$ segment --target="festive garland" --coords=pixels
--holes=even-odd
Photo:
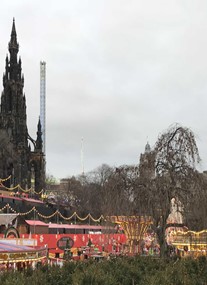
[[[14,213],[18,214],[20,216],[24,216],[30,214],[31,212],[35,212],[36,214],[42,218],[47,219],[49,219],[55,216],[55,215],[59,215],[62,219],[66,220],[70,220],[74,217],[81,221],[84,221],[90,218],[93,222],[100,222],[103,218],[104,220],[104,216],[102,215],[97,219],[93,218],[90,213],[86,216],[87,217],[82,218],[75,212],[69,217],[65,217],[57,210],[52,214],[47,216],[43,215],[37,210],[35,206],[31,208],[28,212],[17,213],[9,204],[6,204],[4,207],[0,208],[0,211],[4,211],[6,209],[12,211]]]
[[[17,213],[8,203],[5,207],[10,210],[14,213]]]
[[[1,178],[0,181],[0,186],[9,191],[12,191],[18,189],[25,193],[30,193],[28,192],[33,193],[34,193],[39,195],[43,193],[44,192],[43,188],[40,192],[37,192],[33,189],[32,188],[28,189],[23,189],[18,183],[16,186],[12,187],[7,187],[1,183],[3,182],[1,181],[5,181],[9,179],[8,178],[3,180]]]
[[[174,233],[172,234],[179,235],[177,234],[181,235],[185,235],[192,234],[199,235],[205,233],[207,233],[207,230],[203,230],[199,231],[195,232],[197,231],[193,231],[189,230],[185,232],[179,230]]]
[[[102,214],[98,219],[94,219],[89,212],[89,215],[90,219],[94,222],[100,222],[101,220],[105,220],[104,216]]]
[[[23,213],[18,213],[18,215],[23,216],[27,215],[34,211],[35,212],[36,212],[36,208],[34,207],[32,208],[27,212]]]
[[[23,192],[27,193],[32,191],[32,188],[28,189],[23,189],[19,184],[17,185],[19,189]]]
[[[70,217],[65,217],[58,211],[59,216],[63,219],[66,220],[71,220],[74,216],[75,218],[77,214],[76,213],[75,211]]]
[[[43,215],[36,210],[36,208],[35,208],[37,215],[45,219],[49,219],[55,216],[56,215],[58,215],[59,211],[57,210],[52,214],[49,216],[47,216]]]
[[[33,189],[30,191],[36,194],[41,194],[45,191],[43,189],[39,192],[37,192]]]
[[[68,221],[72,219],[73,217],[76,218],[81,221],[84,221],[88,219],[92,220],[94,222],[99,222],[104,218],[102,214],[98,219],[93,218],[91,214],[89,213],[86,217],[82,218],[75,212],[69,217],[67,217],[63,216],[57,209],[53,214],[46,216],[41,214],[35,207],[35,206],[28,211],[29,212],[19,213],[21,212],[17,213],[9,204],[7,204],[2,208],[1,207],[0,211],[4,211],[5,209],[10,210],[14,213],[16,213],[21,216],[24,216],[29,214],[34,211],[34,212],[38,213],[36,214],[42,218],[49,219],[55,216],[56,215],[58,215],[63,219]],[[28,193],[28,192],[32,192],[36,194],[41,194],[44,192],[43,188],[40,192],[37,192],[33,189],[32,188],[28,189],[23,189],[19,184],[13,187],[7,187],[1,183],[8,180],[11,178],[11,174],[10,176],[4,179],[1,179],[0,177],[0,186],[9,191],[12,191],[18,188],[19,189],[23,192]]]
[[[0,186],[4,188],[9,191],[12,191],[18,188],[19,188],[19,184],[13,187],[7,188],[9,187],[7,187],[1,183]]]
[[[10,179],[11,177],[11,176],[10,174],[7,178],[1,179],[0,177],[0,182],[6,181]]]

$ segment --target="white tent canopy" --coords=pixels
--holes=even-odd
[[[17,214],[0,214],[0,225],[4,225],[8,226],[8,224],[9,224],[19,215]]]

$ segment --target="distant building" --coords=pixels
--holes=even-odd
[[[145,147],[145,151],[144,153],[140,155],[139,166],[139,173],[141,177],[155,178],[155,155],[153,151],[152,151],[150,146],[148,142],[147,143]]]
[[[140,155],[139,170],[140,176],[143,177],[147,178],[154,179],[156,178],[155,167],[155,159],[156,159],[154,151],[151,148],[148,142],[147,142],[144,153]],[[182,224],[183,222],[183,214],[182,216],[183,211],[183,207],[181,203],[178,199],[172,198],[171,201],[171,209],[170,214],[167,220],[167,223],[173,223]]]
[[[0,116],[0,180],[10,176],[10,179],[6,180],[5,183],[8,188],[19,184],[24,189],[31,187],[31,181],[34,181],[34,187],[36,192],[41,191],[45,183],[45,163],[43,149],[41,125],[40,119],[37,126],[37,136],[36,140],[32,139],[28,133],[26,107],[26,98],[23,92],[24,82],[24,77],[22,73],[21,58],[18,58],[19,45],[17,41],[17,37],[15,25],[15,21],[13,20],[12,30],[9,45],[8,44],[9,55],[6,56],[5,71],[3,75],[3,91],[1,95]]]

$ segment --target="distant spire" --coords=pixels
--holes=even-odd
[[[19,44],[17,42],[17,37],[15,25],[15,20],[13,17],[13,22],[12,26],[11,37],[9,44],[9,51],[11,55],[13,55],[11,54],[17,55],[17,54],[19,50]]]
[[[41,134],[42,134],[41,127],[41,123],[40,118],[39,116],[38,125],[38,133]]]
[[[41,150],[42,150],[42,144],[43,146],[42,137],[41,122],[39,117],[39,119],[37,129],[37,136],[36,145],[36,149]]]
[[[11,37],[14,36],[16,36],[15,21],[15,18],[13,18],[13,23],[12,28]]]
[[[147,143],[145,147],[145,153],[150,153],[151,149],[151,148],[148,142]]]

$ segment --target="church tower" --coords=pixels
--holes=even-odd
[[[25,94],[23,93],[24,83],[24,77],[22,73],[22,67],[21,58],[18,57],[19,45],[17,41],[17,37],[15,25],[15,19],[13,22],[10,41],[8,47],[9,53],[6,57],[5,67],[5,71],[3,75],[3,91],[1,97],[0,120],[0,131],[2,135],[0,137],[0,178],[5,178],[11,175],[11,179],[7,183],[14,186],[18,184],[24,189],[31,187],[31,178],[33,165],[35,165],[35,169],[39,174],[36,178],[37,180],[42,181],[38,188],[34,191],[40,191],[43,186],[43,181],[44,173],[38,170],[36,164],[35,156],[38,156],[39,160],[44,161],[44,157],[40,141],[41,126],[38,125],[38,130],[37,134],[38,138],[36,141],[29,136],[27,126],[26,101]],[[34,151],[32,151],[29,141],[33,143]],[[7,143],[2,143],[2,136]]]
[[[145,147],[145,151],[144,153],[140,155],[139,168],[139,172],[141,177],[147,177],[153,179],[155,176],[155,155],[153,151],[152,151],[150,146],[148,142],[147,143]]]

